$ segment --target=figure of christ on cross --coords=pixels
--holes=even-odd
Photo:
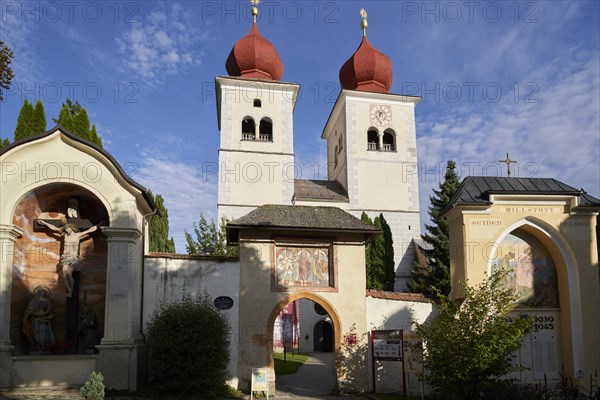
[[[38,224],[42,225],[63,236],[64,243],[63,252],[60,257],[61,274],[67,288],[67,297],[72,297],[74,282],[73,271],[81,271],[80,255],[79,254],[81,241],[88,238],[89,234],[97,230],[98,224],[80,233],[75,225],[69,224],[65,221],[62,227],[57,227],[42,220],[37,220]]]

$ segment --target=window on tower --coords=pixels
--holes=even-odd
[[[262,104],[260,99],[255,99],[253,102],[254,107],[261,108]]]
[[[383,138],[383,151],[396,151],[396,147],[395,140],[396,136],[395,132],[391,129],[387,129],[384,131]]]
[[[259,140],[262,141],[268,141],[272,142],[273,140],[273,129],[272,120],[266,117],[262,119],[261,119],[260,123],[259,132]]]
[[[247,116],[243,118],[241,126],[242,132],[242,140],[255,140],[256,136],[256,126],[255,122],[253,118],[249,116]]]
[[[368,146],[367,150],[371,151],[380,149],[379,148],[379,134],[377,130],[377,129],[372,127],[368,129],[367,136]]]

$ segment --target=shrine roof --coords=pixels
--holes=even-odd
[[[458,205],[491,205],[490,196],[495,194],[514,195],[550,195],[563,196],[567,195],[579,197],[579,207],[600,207],[600,200],[586,193],[582,189],[578,189],[552,178],[532,178],[498,177],[468,176],[463,181],[458,188],[456,192],[442,212],[442,214],[448,211],[452,208]]]
[[[344,202],[348,202],[349,200],[347,193],[341,185],[341,184],[336,181],[324,180],[314,180],[296,179],[294,182],[294,192],[296,200],[312,200],[321,201]]]
[[[314,206],[280,205],[262,205],[244,216],[229,222],[227,226],[227,238],[229,243],[236,243],[239,238],[239,231],[251,229],[256,230],[292,230],[296,231],[325,232],[359,233],[367,235],[367,241],[382,232],[377,228],[336,207]]]
[[[25,144],[43,139],[52,135],[58,131],[70,139],[85,145],[99,153],[109,161],[128,184],[141,192],[142,196],[152,210],[160,213],[153,199],[149,194],[147,189],[127,175],[121,166],[111,154],[101,147],[68,131],[58,123],[55,126],[46,132],[26,137],[15,141],[0,150],[0,156]]]

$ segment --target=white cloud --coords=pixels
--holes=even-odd
[[[165,205],[168,210],[169,216],[170,234],[175,240],[176,248],[179,253],[185,253],[185,240],[184,231],[193,232],[193,222],[198,222],[200,212],[203,212],[207,219],[216,218],[217,188],[216,179],[212,176],[203,176],[201,169],[195,166],[179,161],[175,161],[157,157],[148,157],[142,161],[134,178],[143,185],[151,190],[155,194],[161,194],[165,201]]]
[[[13,52],[15,57],[12,61],[11,66],[14,74],[13,85],[26,84],[28,88],[33,83],[38,83],[42,80],[41,64],[34,47],[36,40],[34,27],[36,23],[36,17],[32,14],[28,14],[28,18],[24,18],[22,13],[16,13],[12,14],[7,12],[2,17],[2,40]]]
[[[418,146],[422,172],[428,171],[421,181],[421,209],[426,210],[432,186],[436,186],[443,177],[443,167],[435,175],[436,165],[445,166],[446,160],[453,159],[460,165],[463,176],[470,175],[506,176],[506,166],[498,162],[509,152],[510,158],[520,162],[513,168],[513,176],[526,177],[551,177],[577,188],[582,187],[596,197],[600,191],[600,123],[598,111],[600,107],[600,64],[598,51],[588,53],[583,61],[578,48],[571,48],[560,54],[538,69],[532,71],[525,81],[535,82],[539,89],[530,99],[536,102],[524,102],[523,94],[516,102],[512,94],[505,96],[497,103],[487,103],[481,102],[459,107],[448,107],[442,104],[435,106],[439,111],[418,122]]]
[[[119,53],[124,56],[122,68],[127,71],[131,71],[138,75],[152,86],[156,86],[162,84],[167,76],[176,74],[191,66],[200,64],[201,60],[192,47],[196,42],[207,39],[195,27],[196,23],[188,10],[184,12],[182,6],[176,3],[170,5],[169,9],[151,12],[144,20],[132,25],[131,29],[115,39],[117,44]]]

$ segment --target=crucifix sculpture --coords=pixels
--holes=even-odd
[[[504,160],[499,160],[499,162],[504,163],[506,163],[507,167],[507,176],[509,177],[511,176],[510,165],[511,164],[516,163],[514,164],[518,163],[518,161],[512,160],[509,158],[509,154],[507,152],[506,155],[506,159]]]
[[[67,289],[67,297],[72,297],[74,286],[73,272],[77,271],[81,271],[82,267],[80,257],[80,242],[88,238],[90,234],[97,230],[98,225],[92,225],[90,221],[80,219],[77,209],[78,203],[76,199],[70,199],[67,214],[70,219],[64,218],[57,220],[46,220],[40,219],[36,220],[37,225],[44,226],[63,238],[64,243],[62,253],[60,256],[59,264],[61,268],[60,272]],[[60,225],[56,226],[59,221]]]

